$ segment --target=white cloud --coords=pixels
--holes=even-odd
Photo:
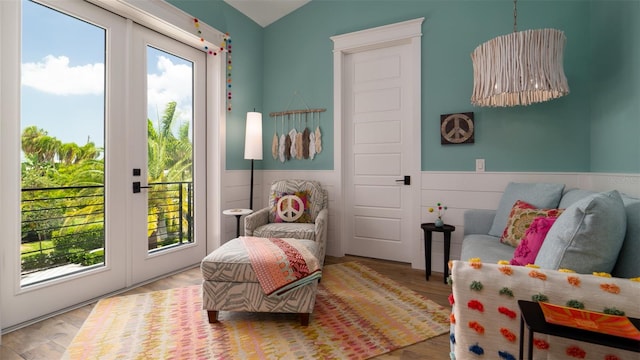
[[[99,63],[76,66],[70,66],[70,59],[66,56],[59,56],[47,55],[41,62],[22,63],[22,85],[26,86],[54,95],[84,95],[89,94],[100,95],[104,94],[104,64]],[[162,117],[167,103],[171,101],[177,101],[175,127],[185,121],[191,121],[192,113],[192,95],[193,77],[192,68],[184,64],[175,64],[167,57],[159,56],[156,64],[160,74],[149,74],[147,78],[149,118],[155,121]]]
[[[149,118],[153,120],[157,120],[162,117],[167,103],[173,101],[177,102],[176,112],[175,116],[178,121],[173,124],[177,124],[183,121],[190,121],[192,114],[192,94],[193,78],[192,68],[183,64],[174,64],[169,58],[159,55],[157,64],[160,74],[149,74],[147,78]]]
[[[50,93],[56,95],[83,95],[88,94],[99,95],[104,93],[104,64],[101,63],[89,64],[78,66],[70,66],[69,58],[65,56],[56,57],[52,55],[47,55],[42,62],[30,63],[26,63],[22,64],[22,85],[31,87],[43,92]]]

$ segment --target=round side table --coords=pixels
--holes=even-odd
[[[250,209],[226,209],[228,210],[223,210],[223,214],[231,216],[232,215],[236,217],[236,237],[240,237],[240,218],[244,215],[248,215],[254,212]]]
[[[431,262],[432,240],[432,232],[439,232],[443,233],[444,239],[444,283],[447,283],[448,273],[448,264],[450,252],[451,233],[456,230],[454,226],[445,224],[442,226],[438,227],[433,223],[422,223],[421,226],[424,232],[425,250],[426,279],[428,281],[431,274]]]

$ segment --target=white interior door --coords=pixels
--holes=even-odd
[[[131,182],[131,203],[130,207],[132,258],[132,283],[136,283],[197,264],[206,256],[206,173],[205,164],[206,140],[206,53],[133,23],[132,51],[134,60],[131,104],[133,117],[128,125],[129,131]],[[134,189],[137,182],[141,188]]]
[[[418,199],[413,198],[412,190],[419,186],[419,179],[413,167],[413,156],[420,151],[419,144],[413,144],[414,121],[419,121],[414,113],[414,97],[412,82],[419,75],[412,73],[412,52],[409,42],[345,55],[344,65],[344,139],[345,198],[347,246],[346,253],[355,255],[407,262],[412,262],[415,249],[415,231],[411,219]],[[404,184],[405,176],[410,176],[410,184]]]

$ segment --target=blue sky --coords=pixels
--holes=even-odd
[[[89,139],[101,148],[104,143],[104,94],[105,30],[99,27],[27,1],[23,1],[21,123],[23,128],[35,124],[63,142],[73,142],[83,146]],[[191,115],[191,67],[189,62],[149,47],[148,52],[148,117],[155,121],[162,113],[168,101],[178,101],[178,113],[180,121],[188,121]]]

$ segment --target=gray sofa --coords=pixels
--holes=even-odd
[[[542,208],[556,207],[562,209],[566,209],[572,206],[583,204],[601,193],[582,189],[564,189],[564,184],[543,184],[509,183],[497,210],[467,210],[464,215],[464,234],[460,259],[480,258],[484,263],[496,263],[500,260],[508,260],[513,257],[514,247],[500,242],[500,235],[507,221],[511,207],[516,200],[523,200]],[[606,252],[610,256],[615,252],[616,260],[594,267],[586,266],[590,262],[590,255],[599,256],[603,254],[592,254],[588,251],[578,254],[580,250],[564,252],[564,260],[555,266],[542,258],[549,254],[556,255],[559,251],[551,246],[551,243],[545,240],[536,259],[536,264],[544,268],[554,268],[567,267],[582,273],[601,272],[611,273],[615,277],[629,278],[640,277],[640,219],[640,200],[624,194],[620,194],[624,208],[624,221],[611,221],[611,218],[621,219],[613,213],[595,214],[589,223],[582,229],[584,237],[592,236],[592,241],[598,242],[591,252]],[[615,240],[613,244],[609,242],[612,232],[617,237],[622,237],[621,241]],[[586,214],[577,209],[578,216]],[[563,219],[562,214],[557,220]],[[503,217],[498,221],[497,216]],[[591,229],[584,229],[590,225]],[[591,230],[593,234],[586,233]]]

